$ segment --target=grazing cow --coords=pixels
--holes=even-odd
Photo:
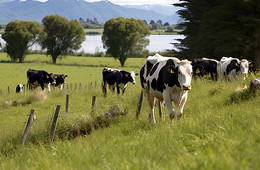
[[[26,86],[22,84],[18,84],[16,88],[16,93],[23,93],[23,87]]]
[[[162,58],[158,57],[158,62],[155,62],[148,57],[147,61],[140,71],[141,83],[144,93],[147,97],[149,106],[150,107],[149,118],[152,123],[155,123],[154,114],[154,108],[155,98],[157,98],[160,102],[164,101],[167,108],[171,122],[175,115],[175,112],[172,105],[172,101],[174,102],[177,108],[177,116],[178,120],[181,118],[183,111],[184,106],[187,100],[188,92],[191,88],[192,70],[192,66],[190,61],[184,60],[180,61],[179,59],[172,57],[164,57]]]
[[[247,76],[249,68],[249,66],[250,62],[249,62],[245,59],[244,59],[240,61],[239,59],[230,57],[223,57],[220,61],[218,65],[218,75],[223,77],[227,76],[229,80],[234,80],[237,74],[238,75],[242,75]]]
[[[56,84],[56,81],[53,74],[51,72],[50,74],[45,71],[41,70],[37,70],[29,69],[27,72],[27,78],[30,90],[37,88],[35,87],[41,86],[41,87],[44,92],[44,87],[48,88],[49,93],[51,89],[50,86],[51,84],[54,85]]]
[[[255,79],[250,82],[250,90],[254,92],[258,89],[260,89],[260,78],[256,79]]]
[[[135,79],[135,75],[139,75],[137,74],[136,74],[132,71],[133,72],[128,72],[123,70],[119,70],[110,68],[104,68],[102,72],[103,78],[102,84],[102,88],[104,95],[105,97],[106,95],[107,90],[106,92],[107,83],[109,86],[110,91],[111,89],[112,94],[114,94],[115,88],[116,86],[117,88],[117,93],[119,96],[120,92],[120,88],[122,89],[122,93],[123,95],[127,86],[127,83],[130,82],[134,84],[136,83]]]
[[[203,58],[201,59],[193,59],[192,62],[192,66],[194,71],[193,74],[196,78],[196,76],[201,76],[203,77],[205,75],[210,74],[212,79],[215,80],[217,80],[218,75],[217,71],[217,67],[219,62],[218,61],[214,59]]]
[[[62,75],[56,74],[54,74],[54,79],[56,80],[56,84],[53,86],[56,87],[60,88],[60,90],[62,90],[64,86],[65,82],[66,84],[65,78],[69,75],[60,74]]]

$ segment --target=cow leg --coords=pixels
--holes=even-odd
[[[60,89],[61,91],[63,88],[64,84],[61,84]]]
[[[45,91],[44,86],[44,84],[41,84],[41,88],[44,92]]]
[[[102,89],[104,96],[105,97],[106,97],[107,89],[106,91],[107,84],[108,83],[104,82],[102,84]]]
[[[119,96],[120,92],[120,89],[119,85],[116,85],[117,89],[117,93]]]
[[[114,95],[115,87],[114,85],[109,85],[109,88],[112,94],[113,95]]]
[[[125,84],[122,89],[122,95],[123,95],[127,86],[127,84]]]
[[[148,118],[149,119],[151,123],[155,124],[156,122],[154,116],[154,109],[155,99],[153,95],[149,92],[148,93],[148,100],[147,98],[148,102],[149,105],[150,109],[150,110]]]
[[[51,90],[51,85],[52,84],[48,83],[48,92],[52,91]]]
[[[188,92],[184,92],[182,96],[180,96],[181,98],[181,100],[178,106],[177,107],[177,119],[179,120],[181,118],[183,111],[184,106],[187,100],[187,98]]]
[[[167,108],[169,117],[171,122],[172,122],[173,118],[174,120],[175,112],[173,108],[172,103],[170,96],[167,92],[163,92],[163,96],[165,103],[165,104]]]

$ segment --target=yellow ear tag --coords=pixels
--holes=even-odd
[[[200,71],[198,67],[196,70],[196,74],[200,73]]]
[[[128,75],[130,74],[126,74],[126,77],[130,76]]]
[[[234,64],[238,67],[238,63]]]
[[[54,77],[57,79],[57,76]]]
[[[49,76],[46,77],[49,78]]]
[[[250,64],[250,67],[253,67],[253,64]]]
[[[170,73],[173,74],[174,74],[174,72],[171,68]]]

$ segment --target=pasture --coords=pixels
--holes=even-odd
[[[0,169],[260,169],[260,99],[259,91],[255,96],[247,90],[240,92],[234,92],[237,87],[241,88],[248,84],[253,77],[260,77],[260,75],[251,75],[245,80],[237,80],[232,82],[223,80],[216,82],[208,79],[192,81],[192,89],[189,93],[182,118],[170,124],[166,107],[163,108],[163,117],[159,118],[157,105],[155,109],[155,118],[157,123],[153,125],[149,123],[148,118],[149,109],[146,100],[144,99],[139,120],[136,120],[136,111],[141,89],[139,76],[136,77],[136,85],[129,84],[124,95],[113,96],[109,90],[106,98],[104,98],[101,90],[102,68],[109,67],[138,72],[145,62],[145,58],[129,58],[124,68],[120,68],[120,63],[112,58],[68,57],[57,61],[57,65],[52,64],[50,59],[43,55],[28,55],[23,64],[10,62],[5,53],[0,53],[0,91]],[[15,94],[15,86],[20,83],[26,84],[26,72],[29,68],[45,70],[50,73],[67,74],[65,89],[61,91],[57,89],[50,92],[42,92],[39,88],[33,92],[27,91],[22,94]],[[57,104],[61,105],[61,111],[58,121],[55,142],[49,143],[49,133],[52,117]],[[24,147],[21,146],[22,135],[31,109],[35,110],[37,117],[30,130]],[[122,110],[126,110],[128,115],[109,118],[103,116],[113,105],[118,105]],[[103,117],[105,123],[87,133],[89,125],[99,116]],[[91,100],[93,95],[97,96],[96,105],[94,111],[94,118],[90,117]],[[66,94],[70,95],[69,113],[65,113],[65,102]],[[9,95],[7,89],[9,85],[11,90]],[[81,82],[82,90],[78,89]]]

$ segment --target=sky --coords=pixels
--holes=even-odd
[[[169,6],[174,3],[178,2],[178,0],[108,0],[111,2],[115,4],[122,5],[139,5],[148,4],[152,5],[157,4],[168,6]],[[88,2],[92,2],[99,1],[101,0],[85,0]],[[38,0],[44,2],[47,0]]]

